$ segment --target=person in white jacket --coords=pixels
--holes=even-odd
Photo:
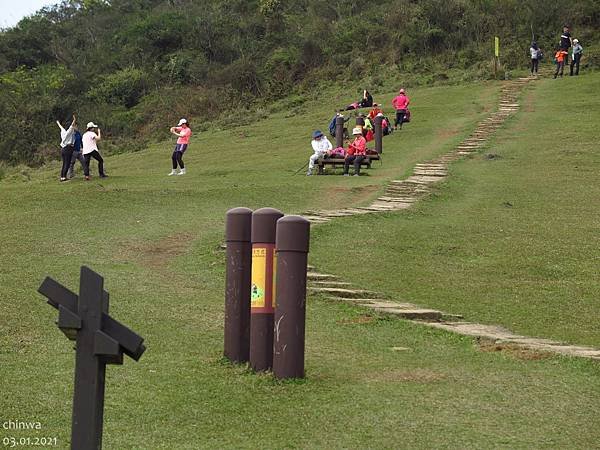
[[[333,147],[331,143],[328,139],[320,130],[313,131],[313,138],[311,143],[314,153],[309,160],[309,165],[307,173],[307,177],[311,175],[314,168],[315,163],[319,158],[323,157],[328,156]]]

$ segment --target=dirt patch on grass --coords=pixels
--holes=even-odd
[[[509,355],[517,359],[524,360],[541,360],[553,357],[553,354],[545,351],[527,348],[517,344],[509,343],[504,343],[481,339],[476,344],[479,351],[486,352],[501,352]]]
[[[347,318],[339,320],[338,323],[343,324],[362,324],[371,323],[376,320],[375,317],[367,315],[362,315],[360,316],[351,318]]]
[[[439,139],[447,139],[455,136],[459,134],[459,129],[455,128],[447,129],[449,128],[445,128],[437,130],[436,134],[436,138]]]
[[[156,242],[136,243],[123,246],[122,255],[124,259],[130,260],[134,260],[144,266],[158,271],[162,271],[175,258],[185,253],[193,243],[194,237],[191,233],[180,233],[168,236]]]
[[[446,378],[446,375],[427,369],[419,369],[405,370],[398,369],[394,370],[391,370],[369,375],[367,381],[384,382],[402,382],[425,383],[430,383],[440,381]]]
[[[365,185],[367,186],[347,187],[332,187],[328,192],[331,201],[331,205],[335,205],[341,202],[347,203],[348,199],[352,199],[352,204],[361,204],[372,199],[373,195],[378,192],[381,186],[377,185]]]

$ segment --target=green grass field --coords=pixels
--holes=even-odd
[[[108,179],[58,184],[58,165],[38,170],[10,171],[0,183],[0,299],[0,423],[6,420],[41,421],[42,433],[0,431],[0,437],[57,436],[59,449],[69,447],[74,351],[55,325],[56,313],[35,291],[47,274],[76,290],[79,266],[85,263],[105,276],[113,316],[144,336],[148,349],[140,361],[108,367],[104,433],[104,449],[267,448],[597,448],[600,441],[600,369],[597,363],[519,351],[494,352],[472,340],[404,321],[368,315],[366,310],[313,297],[308,298],[306,380],[283,383],[222,362],[224,283],[223,222],[227,208],[274,206],[287,213],[369,203],[390,179],[407,175],[415,164],[450,151],[496,106],[499,84],[471,85],[412,90],[413,123],[384,140],[384,163],[360,178],[291,176],[310,156],[309,135],[316,126],[325,129],[334,108],[352,101],[341,94],[293,106],[293,114],[282,104],[257,125],[196,133],[186,156],[187,176],[169,178],[171,142],[106,159]],[[452,165],[450,178],[437,193],[409,212],[341,219],[313,228],[310,259],[318,268],[396,298],[465,315],[466,319],[506,325],[514,331],[581,344],[600,345],[598,325],[598,189],[599,157],[594,151],[600,109],[592,92],[598,92],[600,77],[588,75],[575,79],[540,81],[523,93],[523,109],[500,130],[484,152],[500,155],[492,161],[478,156]],[[557,82],[569,104],[559,108],[556,101]],[[382,97],[388,106],[392,92]]]

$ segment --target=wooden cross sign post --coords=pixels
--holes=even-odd
[[[103,415],[106,364],[122,364],[124,353],[137,361],[145,351],[142,338],[108,315],[109,295],[103,288],[103,277],[86,267],[81,266],[79,296],[69,290],[48,276],[37,290],[48,299],[48,304],[59,310],[58,326],[70,340],[76,340],[76,355],[71,442],[71,450],[84,450],[101,449],[102,441]]]

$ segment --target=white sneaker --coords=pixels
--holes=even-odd
[[[179,173],[176,174],[178,175],[184,175],[186,174],[186,170],[184,167],[183,169],[180,169]]]
[[[167,175],[169,176],[176,175],[177,173],[175,169],[174,169]]]

